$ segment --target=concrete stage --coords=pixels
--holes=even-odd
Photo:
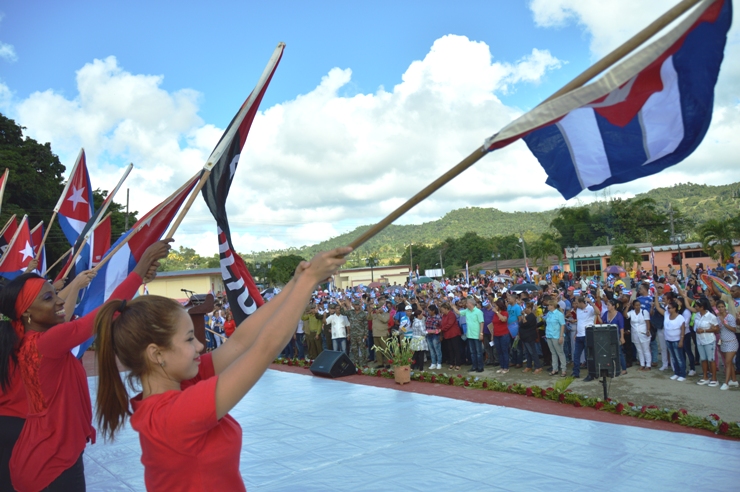
[[[244,428],[241,473],[249,491],[428,491],[559,490],[738,490],[740,449],[738,441],[546,414],[520,409],[351,383],[270,369],[231,414]],[[87,491],[145,491],[138,436],[128,425],[112,445],[100,441],[85,450]],[[97,377],[88,378],[93,402]]]

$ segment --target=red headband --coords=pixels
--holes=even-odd
[[[15,303],[16,319],[11,322],[19,338],[23,338],[25,328],[21,320],[21,315],[32,305],[42,288],[48,282],[42,278],[30,278],[25,283],[19,293]]]

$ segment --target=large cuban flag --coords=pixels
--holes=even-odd
[[[679,23],[662,37],[614,67],[596,81],[543,104],[516,120],[485,142],[488,151],[502,147],[522,137],[548,175],[547,183],[555,188],[567,199],[577,196],[583,189],[596,190],[657,173],[682,161],[698,147],[707,131],[711,120],[715,87],[732,18],[731,0],[703,0]]]
[[[81,149],[56,208],[60,227],[71,246],[75,244],[80,234],[93,214],[93,193],[87,168],[84,149]]]
[[[174,193],[137,221],[134,226],[113,244],[109,252],[105,254],[104,258],[118,248],[119,244],[124,243],[100,269],[88,288],[82,300],[75,309],[75,315],[84,316],[100,306],[104,303],[135,267],[146,249],[155,242],[161,239],[173,219],[189,194],[200,179],[201,173],[198,173]],[[75,348],[71,351],[79,359],[93,342],[92,338],[83,344]],[[128,235],[132,236],[127,240]]]

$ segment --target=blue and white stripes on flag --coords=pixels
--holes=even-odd
[[[485,142],[484,147],[491,152],[522,137],[548,175],[547,184],[554,187],[567,199],[574,197],[584,189],[599,190],[611,185],[630,181],[657,173],[684,160],[698,147],[707,131],[712,117],[714,91],[732,18],[731,0],[702,0],[690,14],[662,37],[615,66],[594,82],[545,103],[519,118]]]

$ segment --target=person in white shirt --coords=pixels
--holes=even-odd
[[[576,336],[573,372],[572,376],[575,378],[580,378],[580,364],[576,363],[581,360],[581,354],[586,350],[586,327],[593,325],[597,316],[600,316],[600,311],[590,298],[578,297],[576,300]],[[590,381],[595,378],[588,376],[584,381]]]
[[[652,356],[650,348],[651,335],[650,332],[650,315],[648,311],[643,308],[639,300],[635,299],[632,303],[632,308],[624,313],[630,320],[631,332],[631,339],[637,350],[640,363],[640,370],[645,371],[651,371]]]
[[[699,385],[706,385],[714,387],[718,386],[717,377],[717,368],[715,359],[716,341],[715,333],[719,332],[718,321],[716,317],[710,310],[710,305],[708,299],[702,298],[697,303],[697,312],[694,325],[697,339],[697,345],[699,352],[703,373],[703,377],[696,383]],[[708,380],[708,370],[711,370],[712,380]]]
[[[326,319],[326,324],[331,325],[332,347],[334,351],[342,351],[347,353],[347,343],[348,333],[347,329],[350,325],[348,318],[340,314],[336,306],[330,306],[330,315]]]
[[[654,298],[654,307],[659,313],[664,315],[664,333],[667,349],[670,354],[672,364],[674,368],[674,375],[669,379],[681,382],[685,381],[686,375],[686,370],[685,359],[683,349],[683,341],[685,330],[685,319],[679,311],[679,304],[674,300],[670,300],[666,305],[665,309],[661,307],[656,298]]]

